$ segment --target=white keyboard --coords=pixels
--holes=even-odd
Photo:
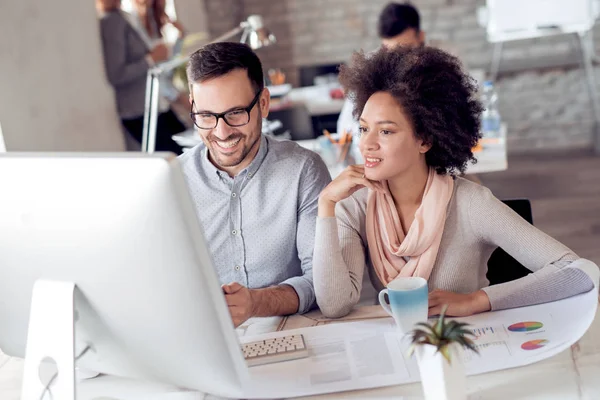
[[[262,341],[252,342],[242,345],[242,350],[248,366],[253,366],[266,364],[297,359],[308,357],[308,351],[303,336],[299,334],[264,340]]]

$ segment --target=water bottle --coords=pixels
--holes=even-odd
[[[483,106],[485,109],[482,114],[482,133],[484,138],[499,138],[501,133],[501,120],[497,105],[498,96],[491,81],[485,81],[483,85],[482,102]]]

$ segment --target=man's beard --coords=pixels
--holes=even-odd
[[[245,135],[238,131],[232,133],[227,139],[227,141],[240,139],[242,141],[249,137],[256,137],[251,143],[245,143],[239,155],[234,158],[230,156],[224,156],[221,154],[215,141],[221,141],[212,135],[209,135],[206,140],[208,141],[214,150],[212,154],[213,161],[220,167],[234,167],[240,164],[247,158],[248,154],[252,152],[259,141],[260,143],[262,126],[262,118],[259,119],[254,131],[249,134]]]

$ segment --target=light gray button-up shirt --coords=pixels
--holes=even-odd
[[[280,284],[287,284],[294,288],[299,298],[299,313],[307,312],[315,303],[312,270],[312,260],[319,193],[331,180],[328,170],[319,155],[290,141],[279,141],[271,137],[263,136],[256,157],[248,167],[232,178],[225,172],[218,169],[209,161],[207,150],[202,143],[179,157],[196,210],[219,277],[222,284],[237,282],[249,288],[262,288]]]

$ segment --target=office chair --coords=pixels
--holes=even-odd
[[[268,119],[272,121],[279,120],[282,124],[281,132],[289,131],[292,140],[302,140],[313,139],[317,137],[313,129],[313,125],[311,117],[305,105],[301,104],[294,104],[288,107],[277,110],[271,111],[269,113]]]
[[[487,277],[491,285],[507,282],[523,277],[532,272],[507,253],[501,248],[497,248],[491,255],[487,263],[488,267]],[[531,205],[529,199],[512,199],[502,201],[523,218],[533,225],[533,221]]]

